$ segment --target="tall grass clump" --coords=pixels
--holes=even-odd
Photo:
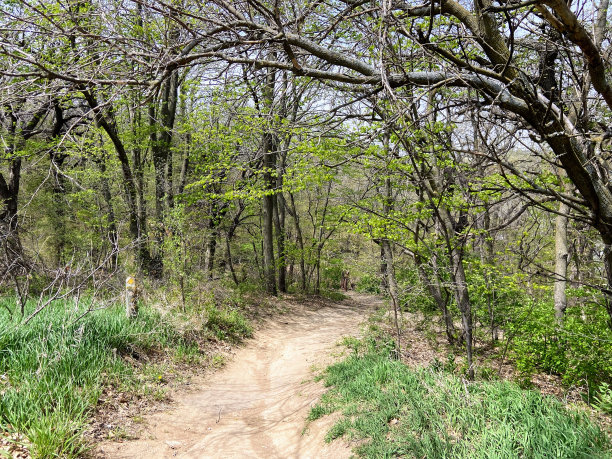
[[[120,358],[122,354],[147,352],[153,349],[182,344],[182,336],[161,318],[159,313],[146,307],[141,308],[138,318],[128,321],[121,306],[95,311],[82,316],[87,305],[76,305],[68,301],[58,301],[50,305],[26,325],[21,324],[21,317],[11,317],[6,310],[0,311],[0,372],[4,382],[0,389],[2,396],[0,402],[0,430],[12,428],[28,436],[34,457],[78,457],[87,447],[81,436],[90,413],[97,402],[105,382],[130,377],[134,370]]]
[[[584,413],[567,408],[557,400],[534,391],[524,390],[512,382],[487,382],[469,383],[457,376],[430,368],[414,370],[395,360],[390,360],[388,349],[371,343],[342,362],[328,368],[325,375],[326,385],[333,386],[311,413],[311,420],[339,409],[345,416],[328,432],[328,440],[345,435],[365,441],[356,450],[358,456],[376,458],[384,457],[521,458],[548,458],[552,457],[591,458],[611,457],[609,439]]]

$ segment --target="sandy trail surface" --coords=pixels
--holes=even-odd
[[[169,410],[148,416],[140,439],[118,443],[102,443],[97,450],[97,456],[105,458],[343,458],[351,456],[351,447],[341,440],[328,444],[324,442],[325,434],[335,419],[332,415],[308,424],[306,419],[310,410],[324,391],[322,383],[314,381],[314,368],[320,369],[331,362],[341,349],[336,344],[342,336],[359,334],[359,325],[371,312],[375,302],[374,297],[352,293],[349,298],[340,303],[304,304],[292,312],[270,319],[243,348],[239,349],[229,364],[223,369],[211,375],[194,391],[178,395]]]

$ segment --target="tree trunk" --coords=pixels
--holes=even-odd
[[[66,189],[65,177],[58,171],[63,167],[63,163],[67,156],[63,154],[54,151],[50,153],[50,157],[53,181],[52,191],[53,211],[53,223],[55,235],[54,239],[55,259],[55,266],[63,266],[63,254],[66,244],[67,239],[66,228],[66,219],[65,212],[66,204],[64,200]]]
[[[178,95],[178,73],[175,71],[168,81],[168,87],[169,97],[165,99],[162,108],[162,118],[164,122],[163,130],[161,135],[162,145],[167,150],[165,169],[165,188],[166,206],[168,210],[174,208],[174,165],[172,143],[173,133]]]
[[[263,222],[262,228],[263,246],[263,260],[264,268],[265,288],[268,293],[273,295],[277,295],[276,284],[274,249],[273,224],[274,202],[274,196],[272,191],[268,191],[263,200],[262,212]],[[264,161],[264,168],[269,169],[273,163],[274,159],[270,157],[274,154],[266,153],[266,158]],[[264,172],[264,179],[268,185],[271,178],[270,172]]]
[[[284,213],[281,209],[277,198],[274,207],[274,224],[276,231],[277,252],[278,278],[278,287],[280,292],[286,293],[287,289],[286,284],[286,261],[285,244]],[[278,215],[282,213],[284,215]]]
[[[79,87],[93,113],[96,125],[102,128],[106,132],[114,146],[117,156],[120,162],[124,180],[125,194],[124,196],[129,216],[129,226],[130,234],[136,246],[136,265],[139,271],[143,271],[149,273],[151,270],[151,256],[146,241],[146,235],[140,218],[138,205],[136,184],[127,153],[118,133],[112,114],[110,115],[105,114],[103,109],[90,91],[84,87]]]
[[[232,220],[232,222],[227,232],[226,245],[226,253],[228,265],[229,266],[233,281],[237,286],[240,283],[237,276],[233,262],[232,254],[231,249],[231,243],[234,237],[236,231],[241,221],[241,216],[245,208],[245,205],[243,201],[239,201],[237,211]]]
[[[381,240],[381,253],[384,266],[384,270],[388,292],[392,301],[394,316],[394,323],[396,331],[398,358],[401,358],[402,353],[401,348],[401,334],[399,312],[399,306],[398,291],[393,262],[393,253],[390,241],[386,237]],[[388,219],[391,215],[393,208],[393,192],[391,179],[389,175],[390,171],[387,169],[385,172],[383,211],[384,217]],[[384,133],[383,139],[384,153],[387,161],[391,161],[390,154],[390,130],[387,128]],[[385,236],[388,232],[388,224],[385,222]]]
[[[226,240],[226,255],[228,264],[232,278],[235,284],[235,285],[239,285],[239,281],[237,277],[233,263],[232,255],[231,250],[231,243],[229,237]]]
[[[163,221],[165,191],[166,187],[165,180],[165,172],[167,152],[158,136],[157,129],[158,123],[155,104],[151,103],[149,107],[149,122],[151,149],[155,175],[155,217],[158,227],[155,229],[156,239],[161,238],[161,225]],[[157,240],[158,246],[161,242]]]
[[[305,260],[305,251],[303,235],[301,230],[299,214],[298,214],[293,193],[289,192],[289,196],[291,205],[290,214],[294,220],[294,224],[296,232],[296,238],[299,248],[300,264],[301,291],[306,294],[307,286],[307,272]]]
[[[0,198],[3,202],[3,208],[0,213],[0,236],[5,254],[6,258],[6,264],[5,268],[9,273],[26,267],[21,243],[18,230],[18,200],[20,183],[21,163],[21,158],[15,158],[10,161],[9,183],[5,182],[4,177],[0,176]]]
[[[608,314],[608,325],[612,330],[612,239],[608,239],[604,246],[604,262],[606,277],[607,284],[608,288],[606,293],[605,291],[606,306]]]
[[[559,213],[556,217],[555,224],[555,271],[554,298],[555,318],[558,325],[562,324],[565,311],[567,307],[566,288],[566,284],[568,260],[567,231],[568,219],[566,215],[569,211],[569,207],[564,203],[560,203],[559,208]]]
[[[315,286],[314,293],[317,295],[321,294],[320,293],[320,271],[321,251],[321,247],[317,246],[316,254],[315,269]]]
[[[147,235],[147,210],[145,196],[144,165],[144,161],[142,155],[142,148],[137,144],[132,151],[132,155],[135,187],[136,191],[136,213],[137,225],[139,234],[143,235]],[[138,130],[140,127],[141,118],[140,113],[140,109],[138,106],[135,111],[134,120],[134,126],[133,134],[135,138],[138,138]]]
[[[214,263],[217,241],[217,234],[215,230],[212,233],[208,235],[207,240],[206,248],[204,265],[205,275],[207,279],[212,280],[213,278]]]
[[[4,157],[9,163],[8,183],[3,174],[0,174],[0,199],[2,203],[0,210],[0,239],[6,258],[3,276],[7,273],[12,275],[16,272],[27,268],[26,262],[18,230],[18,202],[20,186],[22,159],[18,154],[21,149],[25,147],[27,140],[32,137],[37,127],[48,111],[49,107],[44,103],[34,114],[27,124],[19,132],[18,119],[14,113],[9,111],[8,116],[10,123],[8,130],[10,142],[4,151]],[[18,131],[20,136],[18,139]]]
[[[190,153],[191,139],[191,135],[192,134],[188,133],[185,140],[186,144],[186,151],[183,152],[183,157],[178,187],[177,191],[179,195],[183,193],[187,182],[187,178],[189,173],[190,163]]]
[[[457,248],[453,248],[450,254],[453,282],[453,286],[458,307],[461,312],[466,349],[468,369],[468,376],[472,381],[474,378],[473,353],[473,328],[471,310],[471,306],[463,263],[461,250]]]
[[[261,266],[259,259],[259,254],[257,250],[257,246],[255,242],[256,241],[251,241],[252,248],[255,261],[255,265],[257,269],[259,280],[263,280],[263,274]],[[244,277],[246,278],[246,272]]]
[[[445,239],[450,266],[450,273],[452,281],[452,287],[454,292],[457,305],[461,313],[462,321],[463,334],[466,346],[466,350],[468,369],[468,376],[472,381],[474,378],[473,349],[473,329],[471,305],[463,261],[463,254],[465,247],[465,239],[462,233],[465,224],[467,224],[462,210],[455,224],[448,208],[440,207],[437,212],[437,215],[443,235]]]
[[[495,296],[494,286],[491,279],[491,270],[494,260],[494,243],[493,236],[490,232],[491,226],[491,217],[489,204],[485,203],[484,224],[484,231],[481,252],[481,263],[484,270],[485,283],[487,291],[486,293],[487,299],[487,307],[489,315],[489,324],[492,343],[498,340],[497,328],[495,324],[495,312],[494,308]]]
[[[286,274],[287,268],[286,259],[287,257],[285,245],[286,231],[285,232],[286,208],[282,191],[284,170],[285,166],[285,158],[281,156],[280,164],[277,169],[277,176],[276,183],[277,191],[274,209],[274,222],[276,231],[276,235],[278,255],[278,283],[279,291],[283,293],[287,293],[287,283]]]
[[[56,266],[63,266],[63,254],[67,240],[65,209],[66,205],[64,198],[66,191],[66,181],[64,176],[61,172],[64,162],[68,155],[56,150],[57,147],[51,150],[49,154],[50,158],[51,171],[53,179],[52,194],[53,208],[53,223],[55,234],[55,262]],[[65,122],[61,105],[56,101],[53,105],[55,116],[55,121],[51,136],[51,138],[57,138],[61,132]]]
[[[387,267],[387,265],[385,259],[385,253],[382,244],[380,246],[380,280],[381,278],[380,284],[380,288],[383,292],[384,291],[388,290],[388,279],[386,271]]]
[[[385,265],[385,270],[387,281],[388,291],[392,301],[394,316],[394,322],[396,334],[398,358],[399,356],[401,358],[402,353],[401,340],[401,330],[399,312],[400,308],[399,305],[398,292],[393,263],[393,254],[391,245],[388,239],[383,239],[381,242],[381,246],[383,250]]]
[[[118,267],[118,259],[119,247],[118,234],[114,209],[112,203],[112,196],[108,180],[105,174],[106,172],[106,165],[103,158],[98,163],[98,165],[102,176],[100,182],[102,195],[107,208],[106,210],[107,216],[107,226],[108,224],[107,234],[110,244],[110,248],[111,252],[109,258],[110,265],[109,267],[112,272]]]
[[[433,254],[431,257],[432,272],[431,276],[427,273],[424,262],[421,256],[415,253],[415,262],[421,281],[428,289],[443,317],[447,339],[450,344],[454,343],[456,339],[456,333],[452,315],[448,307],[448,294],[446,291],[446,298],[442,293],[442,289],[439,277],[437,271],[437,255]]]
[[[271,126],[267,126],[266,131],[263,136],[263,143],[262,147],[263,155],[263,175],[265,194],[263,198],[262,209],[262,214],[263,222],[262,226],[263,248],[264,280],[265,288],[268,293],[273,295],[277,294],[275,267],[273,223],[274,218],[275,196],[276,179],[274,175],[276,171],[277,142]],[[269,68],[264,89],[264,99],[270,115],[272,115],[273,110],[275,79],[275,71]]]
[[[217,240],[219,232],[219,226],[230,205],[226,203],[220,203],[213,201],[210,206],[210,214],[208,223],[207,239],[204,266],[205,274],[208,279],[213,279],[214,262],[217,244]]]
[[[156,248],[154,260],[154,273],[155,277],[161,277],[163,269],[164,221],[166,209],[170,209],[174,206],[173,187],[173,167],[172,142],[178,96],[178,72],[174,72],[163,85],[160,102],[159,119],[157,119],[157,111],[155,105],[151,104],[149,108],[150,139],[155,175],[155,215],[156,219],[155,238]]]

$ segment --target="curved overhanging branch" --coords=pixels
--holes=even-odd
[[[581,23],[569,7],[567,3],[561,0],[545,0],[543,3],[554,11],[555,15],[543,5],[538,5],[536,8],[549,23],[557,30],[566,36],[569,40],[580,48],[586,62],[593,87],[604,99],[608,107],[612,109],[612,87],[609,83],[606,77],[606,71],[604,61],[598,47],[590,34]]]

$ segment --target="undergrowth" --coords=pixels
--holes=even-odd
[[[217,338],[221,340],[227,340],[232,342],[236,342],[246,337],[251,337],[253,330],[249,322],[238,310],[234,309],[219,308],[213,305],[208,305],[206,309],[208,316],[206,324],[207,328],[214,333]]]
[[[154,365],[142,365],[137,368],[129,363],[148,355],[162,352],[174,361],[198,362],[199,348],[196,339],[214,336],[235,341],[251,333],[250,325],[239,311],[228,311],[209,305],[198,330],[188,328],[151,307],[141,306],[138,317],[132,321],[127,319],[122,305],[95,311],[80,317],[84,311],[83,301],[79,306],[66,302],[57,301],[50,305],[26,325],[21,324],[21,317],[10,317],[6,310],[0,313],[0,430],[15,430],[27,436],[33,457],[79,457],[90,447],[82,437],[87,423],[105,387],[113,386],[146,396],[147,389],[155,399],[158,393],[142,386],[147,381],[163,383],[163,370]]]
[[[345,360],[328,368],[324,377],[326,385],[332,387],[311,411],[310,421],[334,411],[342,411],[343,416],[327,434],[327,441],[346,435],[352,439],[363,440],[355,451],[361,457],[381,458],[386,457],[519,458],[598,458],[611,457],[609,439],[584,413],[565,407],[557,400],[534,391],[525,390],[511,382],[484,382],[470,383],[455,375],[431,368],[413,370],[398,361],[390,359],[389,346],[368,338],[363,341],[353,341],[348,343],[354,352]]]

